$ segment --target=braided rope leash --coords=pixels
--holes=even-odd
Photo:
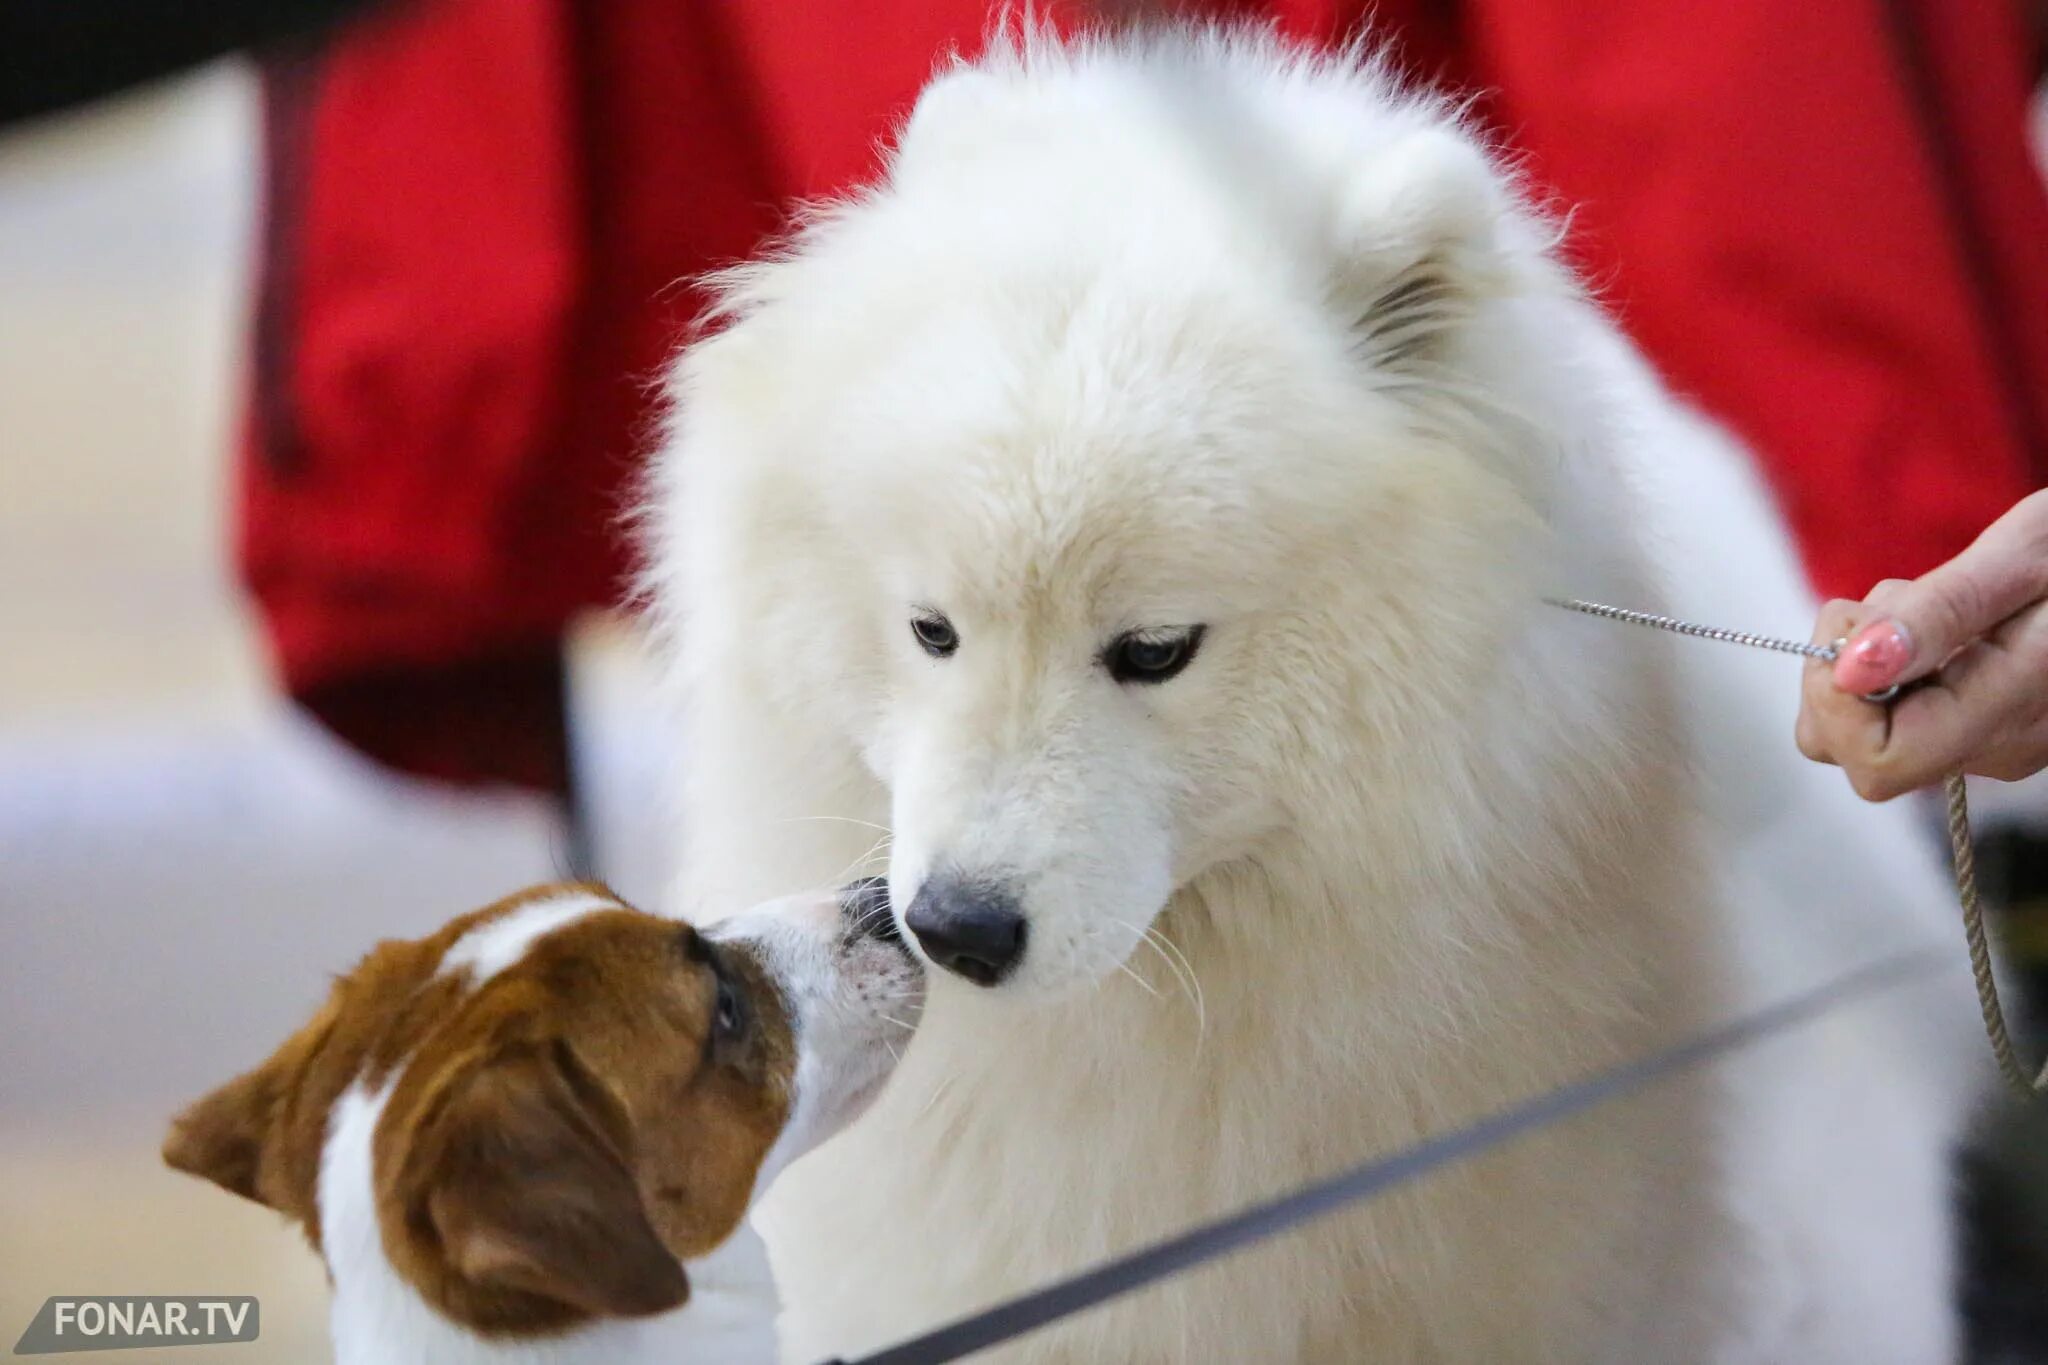
[[[1954,878],[1966,942],[1987,1038],[2002,1075],[2014,1090],[2027,1097],[2048,1092],[2048,1063],[2031,1079],[2015,1053],[2000,995],[1990,951],[1976,876],[1965,780],[1960,772],[1946,777],[1944,785]],[[1677,618],[1577,599],[1545,598],[1546,604],[1599,618],[1664,630],[1672,633],[1790,654],[1833,664],[1845,641],[1823,645],[1715,628]],[[1878,704],[1888,703],[1902,690],[1895,686],[1865,699]]]
[[[2048,1092],[2048,1063],[2030,1080],[2016,1056],[2000,998],[1987,939],[1974,868],[1974,849],[1970,831],[1965,780],[1959,772],[1946,778],[1947,821],[1953,856],[1953,865],[1970,960],[1975,980],[1986,1033],[2002,1074],[2015,1090],[2028,1095]]]

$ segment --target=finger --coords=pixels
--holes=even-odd
[[[1895,703],[1882,738],[1867,732],[1829,737],[1830,753],[1848,771],[1859,793],[1882,800],[1929,784],[1954,771],[1996,764],[2006,770],[2005,749],[2015,745],[2022,750],[2043,710],[2043,680],[2048,677],[2048,605],[2036,605],[1948,661],[1935,681]],[[2022,764],[2031,754],[2017,753],[2013,762]]]
[[[1849,599],[1833,599],[1822,605],[1810,641],[1818,645],[1828,645],[1856,632],[1860,626],[1875,618],[1879,614],[1867,603]]]
[[[1843,746],[1837,756],[1856,790],[1867,799],[1882,801],[1927,786],[1966,766],[1977,755],[1987,749],[2003,727],[1986,703],[1983,661],[1990,648],[1980,643],[1969,647],[1950,662],[1960,675],[1975,677],[1975,690],[1967,695],[1952,689],[1946,675],[1902,696],[1891,708],[1890,722],[1884,735],[1874,741],[1858,740]]]
[[[1921,677],[1939,667],[1946,658],[2048,593],[2048,489],[2020,501],[1961,554],[1913,582],[1891,591],[1883,608],[1884,620],[1865,626],[1844,651],[1836,669],[1837,681],[1848,691],[1868,691]]]
[[[1795,744],[1802,755],[1812,761],[1832,764],[1833,760],[1821,728],[1803,703],[1795,724]]]
[[[1854,655],[1854,661],[1838,665],[1835,674],[1837,685],[1848,691],[1863,694],[1877,692],[1891,685],[1891,679],[1911,656],[1904,636],[1900,635],[1889,652],[1868,640],[1858,639],[1856,630],[1845,630],[1833,638],[1845,641],[1842,651],[1845,657]],[[1903,596],[1912,585],[1912,579],[1887,578],[1873,585],[1863,599],[1867,607],[1874,609],[1863,614],[1863,624],[1892,615]],[[1872,659],[1873,652],[1883,652],[1884,657]]]
[[[1970,774],[2002,781],[2022,781],[2048,767],[2048,716],[2035,717],[2029,724],[2006,736],[1966,768]]]
[[[1843,767],[1857,793],[1868,800],[1884,800],[1898,794],[1885,779],[1885,771],[1872,760],[1888,752],[1890,718],[1887,708],[1840,691],[1821,669],[1808,680],[1805,702],[1808,723],[1801,751],[1817,761]]]
[[[1801,707],[1794,737],[1802,753],[1817,762],[1840,763],[1845,755],[1865,755],[1882,750],[1890,720],[1886,708],[1863,701],[1860,696],[1838,689],[1826,661],[1810,660],[1802,679]],[[1839,600],[1825,604],[1816,623],[1815,643],[1827,643],[1855,630],[1871,609],[1864,603]]]

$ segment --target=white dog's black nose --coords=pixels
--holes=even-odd
[[[996,986],[1022,958],[1027,928],[1014,896],[997,885],[940,874],[926,881],[906,913],[905,922],[931,961],[980,986]]]

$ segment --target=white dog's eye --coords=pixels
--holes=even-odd
[[[911,618],[911,629],[920,646],[933,658],[947,658],[956,651],[960,643],[958,633],[944,615],[934,611],[922,611]]]
[[[1155,684],[1173,678],[1190,663],[1198,650],[1206,628],[1198,625],[1185,628],[1159,628],[1128,632],[1114,640],[1104,654],[1104,663],[1117,682]]]

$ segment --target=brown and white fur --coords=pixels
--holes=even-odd
[[[929,1014],[894,1086],[864,1123],[789,1174],[758,1214],[783,1292],[789,1359],[858,1351],[1638,1053],[1906,941],[1954,948],[1937,868],[1904,810],[1869,811],[1789,743],[1799,664],[1715,647],[1660,636],[1553,610],[1545,596],[1585,596],[1783,634],[1814,619],[1781,531],[1726,438],[1686,414],[1551,252],[1555,235],[1456,115],[1357,54],[1303,55],[1253,33],[1062,41],[1032,35],[943,72],[924,93],[875,187],[816,214],[782,251],[732,274],[719,324],[680,361],[673,433],[654,492],[655,594],[674,633],[675,690],[685,703],[682,908],[700,914],[831,875],[885,826],[895,910],[905,926],[1010,918],[1003,969],[933,973]],[[1940,1361],[1953,1355],[1947,1160],[1972,1071],[1962,971],[1932,989],[1850,1013],[1016,1344],[1015,1358],[1075,1361]],[[1179,668],[1151,682],[1133,674],[1133,640]]]
[[[383,943],[337,984],[320,1012],[261,1066],[194,1104],[174,1122],[163,1152],[168,1163],[289,1214],[325,1258],[332,1282],[335,1355],[342,1365],[523,1365],[762,1360],[773,1355],[758,1273],[736,1233],[754,1196],[784,1164],[842,1126],[879,1092],[921,1003],[921,974],[900,943],[876,932],[874,886],[795,898],[731,919],[714,935],[627,907],[602,886],[572,884],[538,888],[455,920],[425,940]]]

